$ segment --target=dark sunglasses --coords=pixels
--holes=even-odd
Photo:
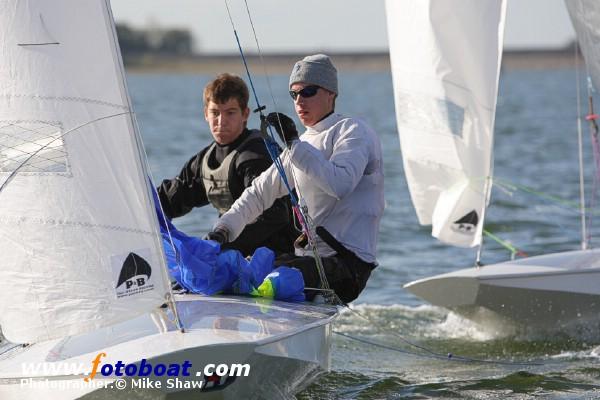
[[[311,86],[307,86],[302,89],[298,91],[294,91],[290,90],[289,93],[290,95],[294,101],[300,96],[304,98],[308,98],[312,97],[316,95],[320,87],[315,85],[309,85]]]

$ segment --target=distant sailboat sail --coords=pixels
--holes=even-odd
[[[149,191],[144,163],[140,154],[140,143],[132,118],[109,0],[5,0],[0,3],[0,177],[0,323],[4,334],[12,343],[34,342],[83,332],[131,318],[163,304],[169,289],[161,241]]]
[[[586,65],[595,87],[600,89],[600,45],[600,26],[597,25],[600,20],[600,3],[596,0],[564,0],[570,15],[571,20],[577,34],[579,44],[585,59]]]
[[[503,40],[504,22],[506,6],[504,0],[465,0],[457,1],[435,0],[387,0],[386,5],[396,112],[404,165],[412,201],[421,225],[432,225],[432,235],[444,242],[459,246],[470,247],[480,244],[483,227],[482,214],[489,196],[488,179],[491,175],[492,161],[493,132]]]

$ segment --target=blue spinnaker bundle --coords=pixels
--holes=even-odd
[[[265,247],[258,248],[254,253],[250,261],[246,260],[240,252],[232,249],[221,251],[220,245],[216,242],[189,236],[178,230],[162,212],[160,208],[156,191],[153,191],[155,207],[158,217],[164,249],[170,274],[181,286],[191,292],[209,295],[221,293],[246,294],[288,301],[304,301],[304,283],[301,272],[296,269],[285,267],[274,268],[275,255],[272,250]]]

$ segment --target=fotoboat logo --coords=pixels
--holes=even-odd
[[[103,379],[112,378],[117,379],[108,386],[121,390],[128,388],[137,389],[160,389],[164,387],[168,389],[196,389],[206,391],[212,391],[221,390],[235,381],[237,377],[249,377],[250,369],[250,364],[206,364],[200,368],[196,369],[190,360],[184,360],[180,362],[163,363],[150,361],[144,358],[134,363],[127,363],[120,360],[116,362],[106,362],[107,353],[100,351],[91,362],[91,367],[88,374],[82,380],[87,383],[91,383],[98,378]]]
[[[116,286],[116,290],[117,298],[120,298],[134,295],[146,292],[154,289],[154,285],[149,282],[152,274],[152,269],[149,263],[142,257],[136,253],[130,252],[121,265]]]

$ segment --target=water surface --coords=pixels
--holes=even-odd
[[[337,112],[364,118],[380,135],[384,151],[386,208],[380,231],[378,254],[380,264],[353,308],[368,320],[351,311],[344,312],[334,326],[336,331],[398,348],[401,352],[360,343],[335,334],[331,371],[298,395],[298,399],[473,398],[541,398],[564,399],[600,397],[600,331],[597,326],[576,327],[568,330],[537,332],[478,326],[442,309],[424,304],[401,287],[409,281],[472,265],[475,257],[474,250],[448,247],[431,238],[429,227],[419,226],[411,204],[404,176],[395,121],[391,76],[386,73],[341,73]],[[577,207],[579,193],[577,147],[575,70],[520,71],[502,73],[496,125],[495,152],[495,176],[520,188],[495,187],[485,227],[530,255],[577,249],[581,242],[580,223]],[[210,142],[210,135],[202,110],[202,87],[213,77],[198,75],[128,75],[128,82],[155,182],[174,176],[192,155]],[[190,234],[204,235],[216,219],[216,212],[207,206],[175,221],[178,227]],[[271,76],[277,109],[295,117],[287,91],[287,76]],[[405,352],[427,353],[409,345],[407,340],[441,355],[450,353],[476,359],[495,360],[499,363],[461,362],[409,354]],[[510,253],[497,243],[486,240],[483,256],[484,264],[506,260]],[[585,125],[586,148],[585,153],[588,200],[592,198],[592,165],[588,131]],[[275,108],[263,77],[255,77],[259,97],[271,110]],[[592,220],[593,237],[598,236],[600,222]],[[249,125],[257,127],[257,118],[253,116]],[[540,365],[522,365],[528,361]]]

